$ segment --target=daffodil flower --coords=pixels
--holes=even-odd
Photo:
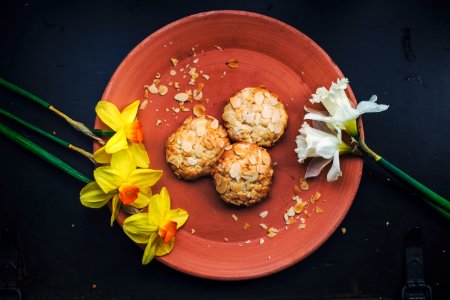
[[[162,177],[162,170],[142,169],[137,169],[135,161],[129,151],[123,150],[112,154],[111,165],[99,167],[94,171],[94,175],[95,181],[89,183],[81,190],[80,195],[81,203],[85,206],[93,208],[99,208],[105,205],[112,199],[112,207],[111,226],[117,216],[121,204],[126,205],[130,205],[141,210],[149,204],[152,194],[151,187]]]
[[[320,174],[321,170],[332,161],[332,165],[327,175],[327,181],[334,181],[343,174],[340,169],[339,156],[340,154],[349,153],[353,150],[351,147],[342,141],[341,135],[341,131],[338,127],[333,131],[329,129],[325,129],[327,132],[314,128],[305,122],[299,130],[300,134],[296,138],[296,143],[297,147],[295,151],[297,154],[299,163],[303,163],[306,158],[313,158],[307,167],[306,178],[314,177]],[[324,128],[328,128],[325,125]]]
[[[139,213],[126,218],[123,225],[124,232],[135,242],[139,244],[146,244],[142,260],[142,264],[147,264],[156,256],[162,256],[170,253],[173,248],[175,240],[175,235],[178,229],[185,223],[188,218],[188,213],[182,209],[170,210],[170,197],[167,190],[164,186],[159,194],[156,194],[151,197],[148,213]]]
[[[377,98],[374,94],[368,101],[360,101],[355,109],[345,92],[349,82],[347,78],[341,78],[343,79],[338,79],[336,83],[333,82],[329,90],[324,87],[319,87],[310,100],[311,103],[322,103],[327,110],[328,114],[306,107],[304,109],[308,112],[304,118],[307,119],[326,122],[331,127],[329,128],[337,127],[344,130],[352,136],[357,138],[358,134],[356,120],[359,116],[365,113],[369,113],[380,112],[388,109],[389,105],[377,104]]]
[[[149,158],[144,146],[142,143],[143,137],[142,125],[137,118],[137,113],[140,101],[136,100],[125,108],[122,112],[112,103],[105,101],[99,101],[95,109],[97,114],[104,124],[110,127],[115,133],[108,141],[105,146],[96,151],[93,158],[100,163],[108,163],[110,159],[110,155],[124,149],[129,149],[132,153],[137,165],[142,168],[149,168]]]

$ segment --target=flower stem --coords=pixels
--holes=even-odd
[[[85,183],[91,182],[92,180],[75,169],[57,157],[47,151],[16,132],[1,123],[0,124],[0,133],[29,151],[46,161],[74,177]]]
[[[89,159],[93,162],[95,163],[94,161],[93,154],[88,152],[83,149],[82,149],[47,132],[28,122],[12,114],[5,110],[0,108],[0,115],[7,117],[32,130],[53,141],[65,147],[75,151],[81,154]]]
[[[57,109],[49,103],[42,99],[21,88],[10,82],[0,77],[0,85],[18,94],[23,96],[28,99],[33,101],[33,102],[37,103],[53,112],[61,117],[67,121],[72,127],[95,140],[104,146],[103,140],[94,135],[89,128],[88,128],[82,123],[74,120]]]
[[[101,137],[112,137],[115,133],[115,131],[111,130],[105,130],[97,129],[93,129],[92,131],[96,136]]]
[[[426,198],[428,203],[440,213],[449,219],[450,219],[450,202],[446,199],[440,195],[431,190],[422,184],[406,173],[401,170],[379,155],[377,154],[366,145],[364,140],[360,138],[359,143],[359,147],[361,151],[367,155],[377,163],[392,174],[402,181],[407,184]]]

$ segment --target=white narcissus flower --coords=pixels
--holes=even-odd
[[[389,105],[377,104],[377,98],[374,94],[368,101],[360,101],[355,109],[352,103],[345,93],[349,81],[346,77],[341,79],[338,79],[336,83],[333,82],[329,90],[324,87],[318,88],[310,100],[311,103],[322,103],[328,112],[328,115],[322,112],[306,107],[305,110],[309,113],[303,118],[308,119],[326,122],[330,128],[336,127],[344,130],[352,136],[354,137],[358,136],[356,120],[359,116],[365,113],[381,112],[388,109]]]
[[[353,149],[341,140],[341,130],[337,127],[335,131],[325,129],[327,132],[314,128],[305,122],[299,130],[300,134],[296,138],[296,147],[295,151],[297,154],[299,163],[303,163],[306,158],[313,158],[307,167],[306,178],[314,177],[320,174],[322,169],[331,162],[333,162],[331,167],[327,175],[327,181],[331,182],[337,180],[342,174],[340,169],[339,158],[339,154],[350,153]]]

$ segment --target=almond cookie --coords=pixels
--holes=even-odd
[[[269,194],[272,181],[273,171],[271,158],[268,152],[263,148],[254,143],[240,142],[227,147],[213,168],[211,173],[216,189],[223,201],[239,206],[251,206],[265,199]]]
[[[229,103],[225,107],[222,117],[225,123],[230,139],[234,141],[241,141],[253,143],[257,143],[259,146],[270,147],[276,143],[283,134],[287,125],[288,117],[283,104],[279,100],[277,95],[270,92],[265,87],[249,87],[243,89],[235,94],[229,99]]]
[[[212,166],[222,154],[224,150],[230,143],[225,129],[219,124],[218,120],[210,116],[202,116],[200,117],[188,117],[178,129],[168,137],[166,144],[166,160],[178,178],[182,178],[188,180],[193,180],[202,176],[209,175],[211,171]]]

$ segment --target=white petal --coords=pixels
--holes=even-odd
[[[312,158],[312,159],[308,165],[307,170],[305,176],[305,178],[309,178],[318,176],[325,166],[326,166],[333,160],[331,159],[326,159],[319,157],[314,157],[316,158]]]
[[[368,113],[372,113],[379,112],[387,110],[389,106],[388,105],[380,104],[376,104],[377,98],[376,96],[372,96],[368,101],[361,101],[358,105],[356,109],[358,110],[360,114]]]
[[[336,181],[338,178],[338,177],[342,175],[342,173],[340,169],[339,154],[338,150],[334,155],[333,162],[331,167],[327,175],[327,181],[330,182]]]
[[[337,139],[335,138],[323,137],[317,144],[316,153],[320,156],[324,158],[329,159],[333,157],[336,151],[338,151],[339,147],[339,143]]]

